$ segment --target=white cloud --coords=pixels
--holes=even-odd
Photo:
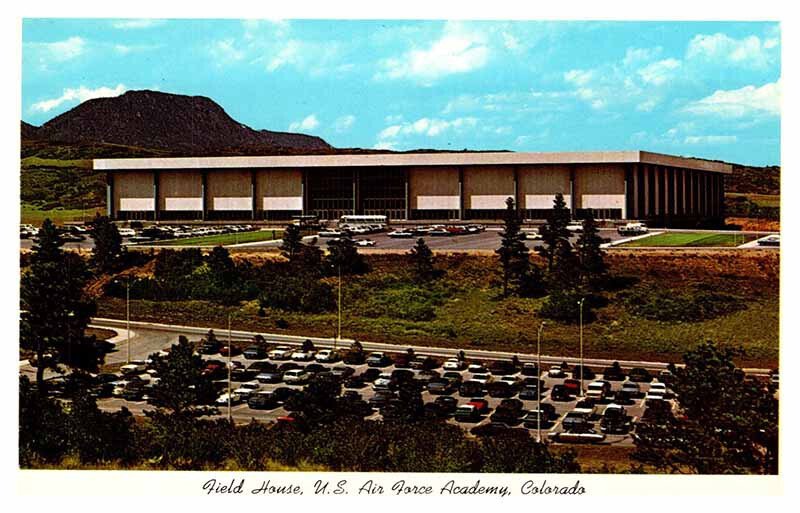
[[[290,124],[288,130],[292,132],[299,131],[305,132],[313,130],[319,126],[319,122],[315,114],[311,114],[304,118],[303,120],[294,122]]]
[[[33,104],[30,108],[34,111],[46,113],[59,106],[65,103],[71,103],[76,101],[79,103],[96,98],[113,97],[121,95],[127,90],[124,84],[118,84],[115,88],[101,87],[94,89],[90,89],[84,86],[77,88],[69,88],[63,90],[63,94],[59,97],[40,101]]]
[[[702,136],[689,136],[685,137],[684,142],[685,144],[700,145],[710,145],[729,144],[737,142],[737,136],[731,135],[704,135]]]
[[[407,122],[391,125],[383,129],[378,135],[379,142],[388,143],[396,143],[397,139],[407,136],[419,136],[436,137],[448,131],[461,132],[477,127],[478,123],[478,119],[473,117],[462,117],[448,120],[424,117],[412,122]]]
[[[381,140],[374,145],[371,149],[388,150],[397,150],[398,148],[396,143],[391,141],[387,141]]]
[[[669,58],[649,64],[638,71],[638,74],[646,84],[660,85],[664,83],[673,76],[674,71],[681,66],[681,61],[672,58]]]
[[[132,19],[128,20],[124,20],[113,22],[112,27],[123,30],[142,29],[150,28],[164,24],[166,20],[156,19]]]
[[[626,54],[622,62],[626,66],[630,66],[645,62],[651,61],[661,54],[663,48],[659,47],[653,48],[629,48],[626,50]]]
[[[33,51],[36,58],[44,68],[50,62],[62,62],[71,60],[85,53],[87,49],[87,41],[80,37],[74,36],[61,41],[51,42],[46,43],[38,42],[25,43],[25,48]]]
[[[569,71],[564,74],[564,79],[569,83],[579,86],[583,86],[589,83],[592,79],[594,75],[593,71],[589,70],[584,70],[574,69]]]
[[[334,129],[340,133],[345,132],[351,129],[355,123],[356,119],[355,115],[345,115],[336,119],[334,123]]]
[[[446,75],[469,72],[484,67],[488,61],[489,51],[486,35],[481,31],[467,29],[465,25],[450,22],[446,24],[442,36],[425,47],[413,49],[398,57],[393,57],[382,60],[378,63],[382,70],[375,75],[375,79],[406,79],[417,80],[427,85]]]
[[[748,36],[741,39],[734,39],[722,33],[716,33],[712,35],[701,34],[697,35],[691,40],[687,49],[687,58],[692,59],[697,58],[709,61],[719,61],[741,66],[756,67],[764,67],[768,65],[777,57],[773,54],[779,43],[777,38],[769,38],[764,41],[754,35]]]
[[[659,103],[658,99],[654,98],[650,98],[636,105],[636,110],[644,112],[649,112],[653,110]]]
[[[122,55],[127,55],[133,53],[143,52],[153,50],[161,47],[158,45],[130,45],[116,44],[112,46],[116,53]]]
[[[685,111],[695,114],[706,115],[714,115],[726,118],[736,118],[760,115],[776,116],[780,115],[780,80],[758,87],[751,85],[736,90],[717,90],[711,95],[691,103],[685,107]]]
[[[217,65],[222,66],[232,62],[241,61],[245,55],[244,51],[236,47],[235,41],[231,38],[228,39],[218,40],[211,43],[208,49],[210,55],[214,58]]]

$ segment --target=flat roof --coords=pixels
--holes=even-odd
[[[732,173],[732,165],[721,162],[635,150],[629,151],[545,152],[494,152],[428,153],[354,154],[270,156],[183,157],[177,158],[142,158],[96,159],[92,163],[96,170],[205,169],[243,168],[304,168],[329,167],[431,166],[510,165],[622,163],[644,163],[722,173]]]

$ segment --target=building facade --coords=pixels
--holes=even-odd
[[[638,151],[535,153],[415,153],[242,157],[95,159],[94,169],[107,171],[107,201],[109,217],[120,220],[196,221],[283,221],[300,214],[317,215],[322,219],[336,219],[345,214],[385,214],[392,220],[499,220],[510,196],[528,220],[544,219],[557,193],[562,193],[575,219],[591,211],[597,219],[634,219],[647,221],[654,225],[681,226],[715,223],[723,219],[724,176],[733,172],[731,164]]]

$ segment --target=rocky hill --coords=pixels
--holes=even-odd
[[[173,156],[184,155],[263,154],[291,152],[311,152],[331,150],[331,146],[321,138],[309,135],[253,129],[231,118],[222,107],[207,97],[182,95],[145,90],[131,91],[115,98],[100,98],[87,101],[37,127],[22,122],[22,141],[33,139],[57,145],[113,145],[154,150]]]

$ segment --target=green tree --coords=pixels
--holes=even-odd
[[[302,234],[299,226],[294,224],[290,224],[285,227],[282,242],[280,248],[282,255],[291,263],[300,252],[304,245],[302,241]]]
[[[43,381],[45,368],[57,368],[58,363],[63,363],[70,367],[92,370],[96,370],[100,357],[93,343],[84,336],[85,329],[96,310],[96,304],[84,293],[89,274],[85,263],[78,253],[62,251],[63,243],[50,219],[44,222],[31,257],[31,265],[21,279],[21,309],[20,344],[23,348],[35,351],[37,362],[37,388],[44,393]]]
[[[567,207],[562,194],[557,192],[554,199],[553,209],[549,213],[545,224],[538,229],[542,239],[543,244],[537,247],[537,251],[544,257],[547,262],[547,273],[551,272],[559,245],[562,240],[568,240],[570,234],[567,229],[570,219],[570,211]]]
[[[152,362],[151,366],[155,371],[159,379],[153,386],[149,395],[153,404],[177,415],[197,415],[205,411],[198,406],[208,404],[216,398],[216,392],[210,376],[204,374],[205,363],[200,355],[194,354],[194,350],[186,337],[180,336],[177,344],[172,345],[169,353],[165,356],[155,354],[151,356]],[[207,337],[208,341],[216,338],[210,330]]]
[[[503,295],[508,296],[510,287],[514,287],[519,293],[519,287],[528,273],[530,265],[528,249],[524,242],[525,238],[521,231],[521,220],[520,215],[515,206],[513,198],[508,197],[506,201],[506,209],[504,219],[504,230],[500,233],[501,245],[496,251],[500,260],[503,272]]]
[[[528,433],[517,430],[506,431],[481,438],[482,472],[503,473],[579,473],[581,470],[573,451],[568,451],[558,455],[552,454],[545,443],[537,443]]]
[[[94,242],[94,248],[92,252],[92,263],[97,270],[104,273],[113,271],[119,268],[123,255],[122,238],[116,225],[106,216],[101,216],[98,212],[91,224],[92,228],[91,232],[91,236]]]
[[[342,387],[340,381],[331,376],[315,376],[302,391],[288,399],[285,406],[287,410],[302,413],[305,420],[309,425],[330,423],[339,417],[340,395]]]
[[[19,376],[19,417],[18,436],[19,463],[21,467],[29,466],[37,460],[52,462],[58,461],[67,453],[69,442],[69,436],[67,426],[67,417],[61,405],[54,400],[39,393],[31,383],[27,376]]]
[[[606,277],[607,271],[607,267],[604,258],[604,253],[600,245],[607,241],[600,236],[597,224],[590,210],[589,215],[583,220],[582,232],[576,242],[576,248],[577,258],[579,263],[583,285],[591,290],[597,290],[602,287]]]
[[[707,342],[686,353],[683,358],[685,365],[676,369],[672,385],[682,414],[678,416],[666,415],[661,421],[642,424],[637,430],[635,458],[642,462],[670,472],[707,474],[736,473],[776,474],[778,469],[778,401],[774,386],[747,377],[735,364],[733,359],[739,352]]]
[[[433,253],[423,238],[419,238],[415,246],[411,248],[409,255],[415,279],[420,282],[424,282],[429,280],[435,276],[434,260]]]
[[[581,284],[580,275],[580,263],[576,254],[570,242],[565,239],[561,239],[556,243],[552,267],[551,267],[547,277],[548,288],[551,292],[561,290],[561,291],[578,289]]]
[[[329,252],[324,261],[324,267],[328,276],[336,276],[340,272],[344,275],[357,274],[361,274],[367,271],[368,267],[362,255],[358,252],[352,237],[343,236],[338,241],[329,243]]]

